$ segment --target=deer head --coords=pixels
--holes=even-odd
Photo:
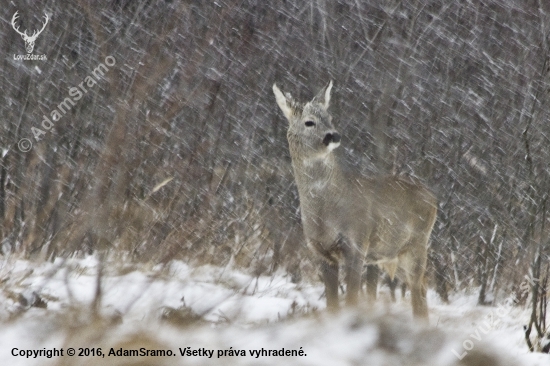
[[[273,88],[277,103],[289,122],[287,136],[293,159],[297,159],[305,161],[311,161],[321,159],[325,157],[340,144],[340,136],[332,124],[332,118],[328,111],[333,83],[330,81],[310,102],[303,104],[296,102],[289,93],[285,94],[274,83]]]
[[[39,31],[35,30],[31,36],[27,35],[27,31],[21,32],[16,24],[18,16],[18,10],[12,17],[11,23],[13,28],[17,33],[21,35],[25,43],[25,46],[27,53],[32,53],[37,38],[43,31],[47,24],[49,19],[47,14],[44,15],[45,21],[42,27]]]

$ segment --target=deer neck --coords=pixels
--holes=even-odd
[[[333,153],[329,153],[325,157],[312,159],[298,159],[293,157],[292,162],[296,181],[301,200],[320,195],[327,196],[331,191],[335,192],[341,188],[339,184],[346,180],[340,179],[342,172],[339,166],[336,158]]]

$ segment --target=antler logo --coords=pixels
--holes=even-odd
[[[21,35],[25,43],[26,52],[30,54],[33,51],[37,37],[42,33],[47,24],[49,19],[47,14],[44,15],[45,21],[42,27],[39,31],[35,30],[31,36],[27,35],[27,31],[21,32],[16,24],[18,16],[18,12],[17,10],[12,19],[11,22],[13,28],[17,33]]]

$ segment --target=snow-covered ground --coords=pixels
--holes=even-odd
[[[162,350],[172,352],[172,356],[147,358],[141,355],[134,360],[148,364],[274,364],[327,365],[473,365],[480,361],[485,365],[550,365],[550,355],[528,353],[521,326],[528,320],[528,311],[515,307],[477,307],[475,295],[456,295],[449,304],[442,304],[433,292],[429,292],[430,327],[420,327],[412,322],[410,305],[407,298],[390,303],[388,294],[383,292],[374,307],[362,306],[333,315],[324,311],[323,286],[319,283],[293,284],[282,272],[271,276],[253,277],[234,269],[209,266],[191,267],[183,262],[173,262],[166,266],[149,267],[126,264],[122,261],[112,261],[102,267],[100,316],[93,316],[92,305],[98,286],[99,264],[94,257],[37,263],[23,260],[3,259],[0,263],[0,365],[89,364],[124,364],[128,360],[115,355],[126,350]],[[63,357],[47,358],[47,351],[63,349]],[[68,356],[69,348],[74,348],[76,356]]]

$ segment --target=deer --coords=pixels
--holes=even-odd
[[[382,273],[382,277],[380,279],[380,269],[379,265],[375,264],[373,265],[365,265],[363,274],[362,281],[366,283],[368,299],[372,302],[377,299],[377,292],[379,280],[381,285],[385,285],[389,288],[391,301],[395,304],[396,298],[395,292],[398,285],[400,285],[401,293],[401,298],[405,299],[407,284],[398,276],[394,275],[393,277],[386,273]]]
[[[27,31],[23,32],[19,31],[19,28],[16,23],[18,16],[18,11],[16,11],[12,18],[11,23],[14,30],[20,35],[21,35],[25,43],[25,47],[28,54],[32,53],[34,48],[36,39],[42,32],[45,28],[48,23],[49,19],[47,14],[44,14],[45,20],[41,29],[39,30],[35,30],[31,36],[27,35]]]
[[[334,311],[339,308],[338,290],[339,286],[339,261],[344,261],[346,291],[345,298],[347,306],[357,306],[363,264],[378,265],[394,278],[398,269],[410,288],[413,318],[428,322],[428,310],[424,277],[430,236],[437,216],[437,200],[434,194],[416,178],[395,175],[366,177],[345,166],[335,153],[343,138],[333,126],[332,117],[328,111],[333,83],[331,80],[310,102],[302,103],[295,101],[289,93],[283,93],[275,83],[272,88],[277,103],[288,122],[287,137],[296,186],[298,190],[302,224],[307,246],[315,253],[320,265],[320,274],[324,283],[327,309]]]

